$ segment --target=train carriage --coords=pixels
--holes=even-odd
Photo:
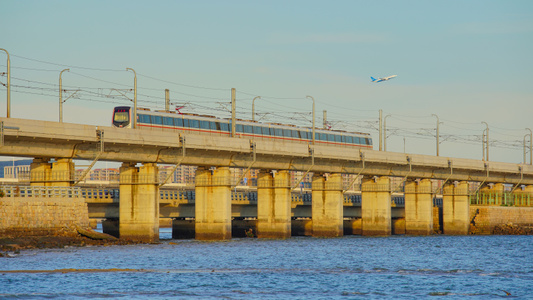
[[[211,116],[192,114],[178,114],[173,112],[159,111],[151,111],[147,109],[138,108],[137,113],[137,128],[142,129],[187,132],[192,132],[200,134],[221,135],[231,136],[231,119],[223,119]],[[312,142],[312,128],[302,127],[291,125],[275,123],[262,123],[254,121],[236,119],[236,136],[257,139],[269,139],[308,143]],[[318,144],[342,146],[355,147],[372,148],[372,139],[368,133],[350,132],[335,130],[315,129],[315,143]],[[114,107],[112,122],[113,126],[121,128],[131,128],[132,108],[127,106]]]

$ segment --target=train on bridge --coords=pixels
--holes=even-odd
[[[137,108],[137,127],[142,129],[171,130],[204,134],[231,135],[231,119],[223,119],[212,116],[182,113],[184,114],[178,114],[174,112],[162,111],[150,111],[149,109]],[[236,120],[236,135],[240,137],[256,138],[280,140],[310,143],[312,140],[312,128],[300,127],[292,125],[273,123],[262,123],[254,121],[244,120]],[[337,130],[315,129],[315,143],[317,144],[364,148],[372,149],[372,139],[369,133],[349,132]],[[132,128],[132,108],[128,106],[120,106],[114,108],[112,120],[112,126],[120,128]]]

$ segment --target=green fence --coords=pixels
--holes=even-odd
[[[533,201],[531,193],[521,193],[499,192],[492,192],[490,193],[478,193],[470,195],[470,201],[471,205],[477,205],[500,206],[514,206],[529,207],[533,206]]]

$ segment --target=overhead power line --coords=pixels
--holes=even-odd
[[[63,67],[67,67],[80,69],[98,71],[122,72],[126,72],[126,70],[124,69],[116,69],[96,68],[79,66],[62,64],[50,62],[34,59],[12,54],[11,56],[27,60],[46,64],[59,66]]]

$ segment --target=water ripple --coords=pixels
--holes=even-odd
[[[378,238],[348,237],[332,239],[298,238],[283,240],[238,239],[222,242],[178,241],[165,241],[158,245],[136,245],[23,251],[19,256],[12,258],[0,258],[0,299],[48,299],[53,298],[76,299],[169,299],[347,299],[405,299],[435,297],[482,299],[507,296],[506,292],[517,298],[528,298],[533,287],[533,255],[532,250],[533,236],[470,236],[464,237],[432,236],[428,237],[398,237]]]

